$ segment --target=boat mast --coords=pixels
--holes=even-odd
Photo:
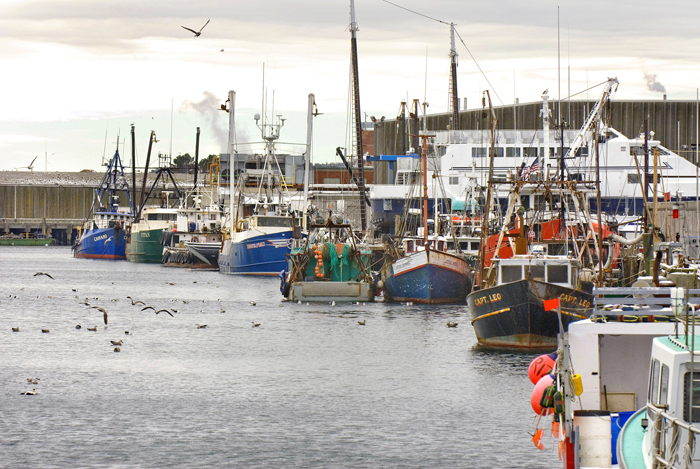
[[[228,141],[229,163],[229,217],[231,224],[229,234],[234,233],[239,214],[238,211],[238,206],[236,206],[235,218],[233,215],[233,206],[235,179],[236,168],[235,167],[235,91],[230,90],[228,95],[229,131]]]
[[[316,106],[314,93],[309,93],[308,98],[307,125],[307,137],[305,157],[304,184],[303,205],[302,204],[303,216],[303,228],[305,232],[307,229],[307,218],[306,214],[308,202],[309,183],[309,179],[311,159],[312,136],[314,109]]]
[[[451,47],[449,56],[451,60],[450,65],[450,105],[452,112],[451,118],[452,122],[451,130],[459,130],[459,101],[457,89],[457,68],[458,64],[457,60],[458,56],[455,45],[455,36],[454,23],[450,23],[451,41]]]
[[[422,139],[422,154],[423,176],[423,244],[426,250],[428,249],[428,225],[427,221],[428,215],[428,197],[427,174],[427,135],[423,132]]]
[[[135,141],[135,127],[133,123],[131,127],[132,165],[132,196],[133,204],[137,203],[136,202],[136,174]],[[133,216],[135,213],[135,208],[130,206]]]
[[[366,213],[364,171],[364,165],[362,139],[362,127],[360,103],[358,67],[357,44],[356,33],[358,29],[355,19],[354,0],[350,0],[350,14],[351,50],[353,93],[353,101],[355,132],[358,169],[358,177],[359,181],[358,188],[360,192],[360,207],[361,229],[363,233],[367,230]]]
[[[487,231],[489,226],[488,221],[490,214],[492,183],[494,166],[495,144],[495,130],[498,121],[492,107],[489,91],[485,89],[482,100],[484,107],[488,98],[490,116],[491,134],[491,149],[489,157],[489,171],[487,181],[486,203],[482,211],[482,220],[479,261],[479,287],[483,289],[484,283],[483,273],[485,266],[485,261],[486,249],[485,245],[488,237]],[[497,247],[496,256],[499,248]]]
[[[198,176],[199,154],[200,129],[200,127],[196,127],[196,139],[195,156],[194,177],[193,186],[193,190],[196,190]]]

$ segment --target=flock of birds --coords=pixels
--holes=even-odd
[[[143,301],[134,299],[130,296],[125,297],[131,302],[131,306],[143,306],[140,311],[144,311],[151,310],[157,315],[161,313],[165,313],[174,318],[174,313],[178,313],[178,309],[172,308],[168,309],[164,308],[158,309],[154,306],[148,305]],[[95,309],[102,313],[104,324],[106,329],[109,321],[108,312],[104,307],[91,305],[87,297],[80,303],[91,309]],[[124,344],[123,340],[110,340],[114,352],[121,352],[121,348]],[[44,272],[38,272],[33,275],[34,277],[45,276],[52,280],[55,280],[51,274]],[[26,378],[29,384],[39,385],[39,378]],[[37,395],[38,391],[34,388],[30,391],[25,391],[20,394],[24,395]],[[446,327],[453,328],[457,327],[458,322],[448,321]],[[98,329],[98,325],[91,327],[86,327],[86,331],[96,332]],[[204,329],[209,326],[206,324],[195,324],[196,329]],[[20,326],[11,327],[12,332],[16,333],[20,333]],[[358,325],[362,326],[366,326],[366,319],[358,320]],[[252,328],[260,327],[262,324],[252,321]],[[50,329],[42,328],[41,333],[50,333]],[[83,327],[78,323],[75,327],[79,331]],[[333,301],[328,304],[334,307],[337,302]],[[256,306],[256,301],[251,301],[250,306]],[[186,300],[180,300],[186,305],[190,302]],[[131,335],[130,331],[126,330],[124,335]],[[76,287],[71,290],[77,292]],[[100,300],[94,296],[93,300]],[[110,301],[117,302],[117,298]],[[412,305],[412,303],[407,303],[404,305]],[[360,301],[355,303],[360,306]],[[221,308],[223,314],[226,311]],[[299,305],[303,302],[298,301]],[[362,303],[363,307],[366,304]]]

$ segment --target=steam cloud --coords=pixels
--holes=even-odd
[[[192,110],[202,115],[206,119],[210,126],[216,140],[219,143],[222,153],[227,153],[228,131],[228,114],[220,110],[220,105],[226,100],[217,98],[211,91],[203,91],[204,98],[198,102],[194,102],[187,100],[180,106],[180,110]],[[240,142],[241,135],[238,135],[242,132],[237,132],[238,142]]]
[[[647,86],[649,90],[662,93],[666,93],[666,89],[662,84],[657,81],[657,74],[652,74],[644,73],[644,78],[646,82]]]

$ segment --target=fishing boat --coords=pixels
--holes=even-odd
[[[126,230],[134,218],[133,208],[131,204],[128,185],[119,153],[118,148],[107,165],[107,170],[98,188],[96,188],[92,204],[88,214],[78,232],[78,236],[72,248],[75,257],[86,258],[120,260],[126,259],[126,247],[127,241]],[[122,192],[126,195],[128,204],[124,207],[120,207],[120,197],[116,192]],[[102,200],[106,195],[106,201]]]
[[[515,180],[503,182],[509,187],[508,208],[493,251],[487,257],[487,242],[482,243],[480,262],[481,266],[476,276],[476,289],[467,298],[477,339],[481,345],[499,348],[554,349],[557,343],[557,333],[575,321],[587,318],[592,312],[592,286],[602,286],[619,249],[613,243],[604,253],[602,239],[610,233],[602,222],[602,215],[598,211],[598,219],[595,223],[588,208],[588,200],[592,197],[591,182],[563,178],[566,169],[564,159],[559,160],[560,177],[543,174],[538,159],[528,168],[524,168]],[[605,104],[609,100],[615,81],[604,90],[583,127],[579,132],[579,136],[591,131],[597,135],[605,126]],[[492,145],[482,238],[487,239],[490,219],[495,151]],[[522,204],[521,191],[540,202],[529,211]],[[560,308],[556,313],[544,305],[555,298],[560,302]],[[504,240],[510,245],[512,256],[502,257]],[[492,110],[492,135],[497,123]],[[596,188],[596,197],[600,200],[599,184],[593,184]],[[509,231],[512,222],[516,227]],[[580,146],[583,139],[577,138]]]
[[[302,217],[293,209],[291,197],[276,155],[276,142],[279,138],[285,120],[276,115],[276,120],[269,121],[263,105],[263,115],[255,114],[255,120],[260,130],[264,144],[264,152],[262,169],[246,169],[235,175],[235,188],[231,191],[228,221],[223,227],[224,237],[219,255],[219,271],[223,274],[266,275],[278,276],[287,266],[286,256],[291,252],[293,239],[301,237],[301,227]],[[233,147],[233,118],[231,116],[230,135],[229,140]],[[235,93],[229,92],[229,103],[235,103]],[[230,111],[233,116],[233,104]],[[309,95],[310,103],[313,95]]]
[[[386,251],[384,264],[380,271],[381,280],[378,286],[383,289],[385,302],[407,302],[423,304],[459,304],[464,302],[470,286],[470,268],[466,258],[458,254],[447,252],[447,242],[437,236],[429,237],[427,179],[427,133],[423,130],[423,150],[422,154],[423,174],[423,183],[422,212],[423,218],[422,239],[412,239],[408,237],[403,240],[403,246],[397,247],[389,239]]]
[[[649,359],[655,339],[675,334],[683,328],[684,317],[673,304],[672,297],[677,296],[678,289],[666,287],[603,287],[594,289],[594,312],[590,318],[569,324],[568,330],[559,332],[557,354],[543,355],[532,360],[528,374],[534,386],[530,400],[534,411],[538,416],[533,433],[533,443],[541,450],[545,449],[545,429],[551,428],[551,436],[563,462],[563,467],[622,467],[638,467],[625,462],[619,453],[619,442],[627,421],[633,426],[641,423],[639,418],[631,418],[646,401],[650,387],[649,374]]]
[[[177,209],[176,223],[168,230],[163,231],[160,241],[162,245],[161,262],[170,267],[182,267],[212,269],[219,270],[219,253],[222,243],[222,211],[214,202],[212,191],[206,191],[201,188],[196,188],[182,199],[182,205]]]
[[[372,302],[375,296],[375,288],[370,267],[371,250],[359,244],[351,225],[341,222],[335,223],[330,215],[324,224],[309,224],[309,237],[299,241],[288,256],[288,271],[281,273],[281,291],[289,301],[358,302]]]
[[[127,245],[126,254],[128,260],[132,262],[145,263],[161,263],[163,247],[160,242],[163,231],[172,229],[177,219],[177,209],[167,207],[167,203],[165,207],[147,207],[143,209],[139,220],[132,223],[130,229]]]

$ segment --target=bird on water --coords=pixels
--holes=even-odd
[[[19,327],[12,327],[12,332],[18,332],[20,331]]]
[[[361,320],[363,321],[358,321],[358,324],[364,326],[366,324],[366,320]]]
[[[447,327],[451,327],[452,328],[457,327],[458,323],[456,322],[447,322]]]
[[[196,31],[192,29],[181,25],[181,27],[193,33],[195,38],[200,36],[203,29],[207,26],[210,21],[209,19],[202,28],[201,27],[199,31]]]
[[[207,324],[199,325],[201,324],[196,324],[196,327],[199,329],[203,329],[207,327]]]
[[[252,323],[253,324],[252,327],[258,327],[262,324],[258,323],[255,323],[253,320]]]
[[[37,382],[41,379],[37,378],[27,378],[28,383],[31,384],[40,384]]]
[[[118,346],[123,345],[123,344],[122,340],[116,341],[112,340],[110,341],[112,345]]]
[[[88,327],[87,330],[89,331],[93,331],[93,332],[97,331],[97,326],[95,326],[91,328]]]
[[[48,333],[51,331],[48,329],[42,329],[42,333]]]

